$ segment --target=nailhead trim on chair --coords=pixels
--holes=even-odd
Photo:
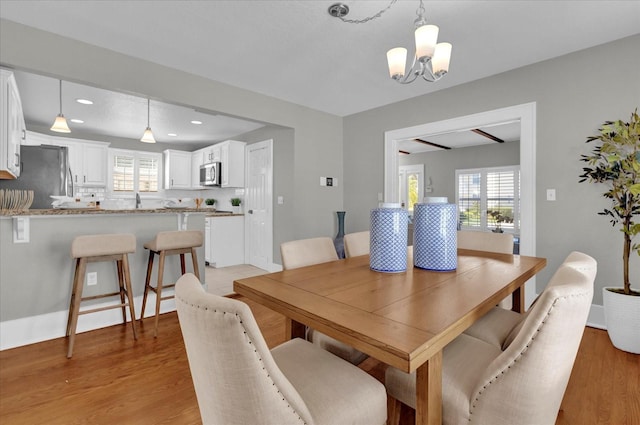
[[[510,369],[513,364],[515,363],[524,355],[532,341],[536,338],[536,336],[541,330],[547,319],[546,318],[550,315],[556,304],[560,299],[565,299],[573,297],[582,297],[588,295],[586,292],[581,294],[574,294],[561,297],[557,298],[551,306],[548,311],[545,318],[541,323],[536,332],[525,346],[525,348],[520,352],[518,356],[514,358],[511,364],[507,365],[507,369]],[[484,390],[501,376],[505,374],[506,369],[503,369],[500,374],[489,380],[489,382],[484,385],[482,390],[479,390],[477,395],[473,403],[469,412],[470,417],[468,421],[471,422],[471,415],[473,415],[473,410],[476,406],[476,402],[478,402]]]
[[[270,375],[266,370],[265,366],[262,359],[258,354],[256,348],[254,348],[254,352],[259,361],[262,365],[262,370],[264,370],[267,376],[272,383],[272,385],[283,400],[287,403],[287,407],[291,409],[294,414],[297,415],[302,424],[307,425],[307,424],[301,417],[296,410],[291,407],[289,402],[279,390]],[[215,313],[223,313],[225,316],[227,313],[235,315],[238,321],[242,326],[244,335],[245,335],[249,344],[255,347],[247,333],[245,328],[243,322],[238,313],[234,313],[223,311],[219,311],[215,309],[212,311]],[[193,307],[200,309],[209,310],[208,308],[193,304],[185,302],[181,297],[180,299],[181,301]]]

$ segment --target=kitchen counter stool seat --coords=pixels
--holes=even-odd
[[[100,235],[84,235],[76,237],[71,243],[71,257],[75,259],[75,271],[73,280],[66,334],[69,339],[68,345],[67,358],[72,356],[78,319],[79,315],[102,311],[107,309],[122,308],[123,322],[126,326],[126,309],[128,305],[134,339],[137,339],[133,295],[131,284],[128,254],[136,251],[136,237],[132,234],[102,234]],[[94,262],[103,262],[112,261],[116,262],[119,291],[105,294],[82,297],[87,264]],[[80,311],[81,302],[102,298],[120,296],[120,303],[94,308],[90,308]]]
[[[154,239],[144,244],[144,248],[149,250],[149,257],[142,305],[140,319],[141,323],[144,318],[146,304],[149,291],[153,291],[156,295],[156,303],[154,325],[154,337],[157,337],[157,333],[159,318],[161,301],[174,298],[173,295],[162,297],[162,289],[174,287],[176,283],[164,284],[163,280],[165,257],[169,255],[180,255],[181,275],[186,274],[185,254],[190,254],[192,259],[193,271],[196,277],[200,278],[196,252],[196,248],[203,245],[203,235],[201,231],[164,231],[158,233]],[[154,257],[157,253],[159,257],[157,276],[157,282],[155,287],[151,285],[151,278],[153,269]]]

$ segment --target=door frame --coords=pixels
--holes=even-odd
[[[398,178],[398,141],[429,135],[433,135],[471,129],[493,124],[497,124],[516,120],[520,120],[520,134],[521,208],[520,251],[523,255],[536,256],[536,222],[535,218],[536,206],[536,102],[527,103],[444,120],[409,127],[386,131],[384,137],[384,202],[398,202],[399,183]],[[525,286],[525,303],[528,308],[536,296],[535,277]]]

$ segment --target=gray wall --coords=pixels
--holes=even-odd
[[[214,111],[294,129],[293,172],[293,193],[287,206],[293,219],[286,223],[285,233],[290,232],[297,238],[336,234],[335,211],[342,209],[344,185],[328,188],[319,186],[319,176],[331,176],[343,181],[342,144],[342,118],[173,69],[5,20],[1,20],[0,29],[0,64],[102,88],[127,92],[210,111]],[[277,152],[290,159],[292,152]],[[282,229],[275,227],[274,233],[278,235]]]
[[[538,291],[542,290],[555,269],[572,250],[579,250],[596,257],[598,264],[594,304],[602,304],[601,289],[605,285],[622,286],[622,237],[619,231],[612,229],[606,218],[596,214],[609,203],[601,196],[604,187],[577,183],[582,164],[579,160],[580,154],[587,153],[590,147],[583,142],[606,120],[619,118],[628,120],[632,111],[640,105],[640,34],[469,83],[346,117],[344,123],[345,200],[348,232],[358,230],[367,219],[370,209],[377,204],[377,193],[383,191],[383,140],[385,131],[427,123],[530,102],[537,102],[536,230],[537,255],[548,258],[548,265],[538,278]],[[633,282],[638,286],[640,281],[640,259],[635,255],[631,264]],[[556,188],[558,201],[546,202],[546,188]]]
[[[68,310],[75,262],[70,255],[71,242],[76,236],[90,234],[117,233],[133,233],[137,240],[136,252],[128,255],[134,297],[143,295],[149,251],[143,248],[143,244],[153,239],[159,231],[177,230],[177,215],[173,213],[148,214],[142,213],[132,213],[127,215],[115,214],[93,215],[85,214],[50,216],[34,216],[30,218],[30,241],[26,243],[13,243],[12,232],[13,220],[9,217],[0,217],[0,322]],[[118,288],[114,261],[88,264],[87,272],[98,272],[98,284],[94,287],[85,286],[83,296],[114,292]],[[166,258],[164,282],[175,282],[180,275],[180,261],[178,255]],[[204,214],[188,214],[188,230],[204,231]],[[199,274],[204,277],[204,247],[199,247],[197,251]],[[187,271],[192,272],[191,255],[185,255]],[[156,255],[152,279],[157,279],[158,259]],[[108,299],[100,302],[114,301]]]
[[[450,202],[455,202],[456,197],[455,188],[455,170],[462,169],[518,165],[520,160],[519,142],[508,142],[510,143],[484,145],[478,146],[408,155],[400,154],[399,159],[399,165],[407,165],[424,164],[425,173],[424,177],[426,186],[428,176],[432,179],[433,192],[424,194],[424,196],[447,197]],[[351,229],[354,231],[365,230],[369,227],[368,223],[357,223],[358,229]]]

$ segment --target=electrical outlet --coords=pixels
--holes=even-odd
[[[547,201],[556,201],[556,190],[554,189],[547,189],[547,191],[546,195]]]
[[[87,274],[87,285],[90,286],[97,285],[97,272],[91,272]]]

